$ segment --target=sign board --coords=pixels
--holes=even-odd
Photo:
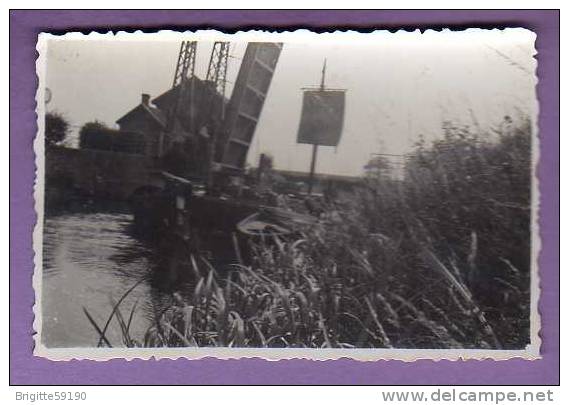
[[[313,144],[327,146],[337,146],[340,140],[343,125],[345,101],[345,90],[304,90],[303,104],[300,123],[297,138],[297,143],[308,144]]]

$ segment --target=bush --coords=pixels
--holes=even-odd
[[[85,149],[93,149],[105,151],[110,151],[137,154],[144,154],[145,150],[145,140],[143,134],[135,132],[116,130],[108,127],[104,124],[97,121],[84,124],[79,132],[80,138],[80,148]]]

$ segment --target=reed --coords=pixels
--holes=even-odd
[[[395,179],[380,172],[366,178],[362,188],[339,208],[332,208],[321,222],[295,239],[276,237],[250,243],[251,261],[246,264],[235,237],[234,244],[238,261],[228,273],[217,272],[205,258],[191,256],[188,274],[193,274],[195,287],[189,298],[175,297],[171,306],[157,315],[141,344],[149,347],[216,346],[240,347],[367,348],[522,348],[529,342],[530,144],[531,126],[525,121],[509,132],[498,134],[497,141],[489,141],[481,134],[471,133],[468,128],[444,127],[444,138],[430,147],[420,143],[407,163],[403,178]],[[138,340],[130,335],[130,325],[136,307],[132,307],[127,322],[120,311],[121,303],[134,286],[116,304],[103,328],[99,327],[85,308],[85,313],[99,336],[99,344],[111,345],[105,334],[112,318],[116,317],[123,336],[122,345],[137,345]]]

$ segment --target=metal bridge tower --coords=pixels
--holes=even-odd
[[[174,88],[178,87],[178,91],[177,96],[172,107],[168,112],[167,128],[167,132],[173,131],[174,127],[175,119],[177,116],[187,90],[188,84],[193,87],[193,81],[195,68],[197,41],[183,41],[180,48],[172,87]],[[190,88],[190,98],[188,102],[193,103],[193,88]]]
[[[188,90],[186,86],[190,85],[189,94],[189,103],[193,105],[193,90],[196,55],[197,41],[182,41],[179,52],[173,81],[172,88],[177,89],[177,93],[173,103],[166,113],[166,126],[160,137],[159,154],[161,157],[168,149],[171,135],[175,128],[176,117],[178,116],[184,97]]]
[[[221,120],[224,120],[225,97],[227,78],[227,73],[229,53],[230,43],[226,42],[216,41],[213,46],[206,76],[206,82],[211,86],[211,90],[208,95],[209,99],[207,104],[210,108],[214,108],[213,103],[218,96],[221,101]]]
[[[181,45],[178,57],[174,79],[172,88],[180,84],[186,79],[191,79],[194,75],[195,68],[195,64],[197,41],[183,41]]]
[[[201,126],[203,129],[202,135],[207,135],[207,156],[206,169],[207,183],[210,188],[213,186],[213,181],[214,163],[216,151],[216,146],[220,139],[222,127],[225,117],[225,111],[226,103],[225,98],[230,42],[216,41],[213,46],[208,67],[206,78],[206,84],[209,88],[206,92],[205,109],[204,121]]]

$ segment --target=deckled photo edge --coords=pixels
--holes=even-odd
[[[44,349],[41,342],[42,316],[42,300],[43,252],[44,189],[45,185],[45,175],[44,154],[45,150],[44,139],[45,119],[44,121],[45,107],[45,90],[47,55],[47,44],[50,34],[39,33],[36,48],[38,55],[36,62],[36,74],[38,81],[38,86],[36,92],[36,120],[38,131],[34,140],[33,145],[35,160],[35,173],[36,175],[34,185],[34,204],[36,216],[36,221],[33,232],[34,268],[34,272],[32,278],[35,300],[33,307],[33,335],[34,345],[33,354],[36,356],[44,357]]]
[[[365,34],[355,31],[317,33],[304,29],[291,32],[245,31],[229,34],[214,30],[203,30],[178,32],[174,31],[161,31],[157,33],[146,33],[139,31],[131,33],[121,32],[103,34],[95,33],[85,34],[74,32],[58,35],[43,33],[38,34],[36,69],[38,84],[36,95],[36,108],[38,132],[33,144],[35,154],[36,178],[34,185],[34,203],[37,221],[33,231],[34,261],[33,285],[35,296],[33,325],[34,355],[56,361],[66,361],[74,359],[104,361],[114,359],[196,359],[212,357],[222,359],[259,358],[272,361],[295,359],[303,359],[324,361],[347,358],[362,361],[397,360],[409,362],[420,360],[450,361],[471,360],[495,360],[499,361],[517,358],[532,360],[540,359],[541,336],[541,315],[539,310],[540,290],[539,257],[541,252],[539,179],[537,171],[540,152],[540,138],[538,122],[539,102],[536,89],[534,104],[536,113],[532,118],[533,133],[532,140],[532,230],[531,307],[530,328],[531,342],[525,350],[431,349],[273,349],[251,348],[150,348],[146,349],[90,348],[46,348],[41,341],[41,330],[42,324],[41,307],[43,260],[44,178],[45,174],[44,143],[45,86],[48,42],[52,40],[82,39],[87,40],[146,40],[169,41],[183,38],[204,41],[227,39],[242,41],[262,41],[303,42],[322,37],[335,41],[339,35],[342,40],[365,39],[375,35],[405,35],[416,34],[418,30],[392,32],[380,30]],[[490,29],[503,32],[514,31],[532,31],[524,28]],[[467,28],[465,32],[482,30],[478,28]],[[538,79],[537,68],[533,73],[537,83]],[[445,28],[440,34],[454,31]],[[535,50],[534,54],[539,61],[539,56]],[[435,30],[425,30],[426,34]]]

